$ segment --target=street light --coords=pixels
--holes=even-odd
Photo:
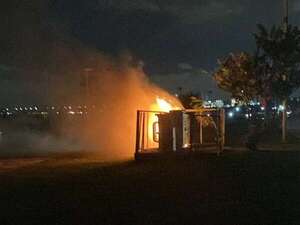
[[[282,141],[284,142],[286,141],[286,137],[287,121],[287,115],[286,111],[287,105],[287,99],[283,100],[282,121]],[[288,0],[283,0],[283,30],[285,34],[287,33],[288,29],[288,16],[289,12],[288,8],[289,4],[288,5]],[[284,81],[286,78],[285,77],[284,75]]]
[[[288,23],[289,22],[288,19],[289,10],[288,7],[289,9],[289,4],[288,0],[283,0],[283,27],[285,32],[287,31]]]

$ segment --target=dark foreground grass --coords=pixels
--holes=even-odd
[[[0,173],[0,225],[12,224],[22,225],[72,224],[76,225],[95,224],[111,225],[116,224],[144,225],[149,224],[219,224],[231,224],[235,225],[250,224],[260,225],[269,224],[300,224],[300,152],[261,152],[259,153],[229,153],[219,156],[201,156],[196,159],[168,160],[159,160],[142,163],[127,161],[112,163],[99,163],[95,160],[83,159],[53,159],[15,170],[8,170]]]

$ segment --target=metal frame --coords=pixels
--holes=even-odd
[[[216,141],[211,143],[206,143],[203,137],[203,135],[205,132],[203,128],[203,121],[204,120],[200,119],[199,124],[199,132],[200,136],[199,140],[199,146],[191,146],[187,148],[187,152],[200,152],[203,150],[215,149],[218,154],[224,150],[225,138],[225,109],[207,108],[198,109],[197,110],[193,109],[183,110],[181,112],[186,114],[200,116],[200,118],[210,117],[213,118],[216,130]],[[167,112],[157,111],[141,110],[137,110],[136,135],[136,143],[135,154],[137,155],[153,153],[161,153],[160,149],[159,144],[152,144],[154,143],[149,144],[149,135],[148,133],[150,129],[148,127],[149,119],[151,115],[168,114]]]

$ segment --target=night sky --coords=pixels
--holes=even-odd
[[[0,67],[3,90],[12,88],[22,79],[28,79],[28,74],[14,71],[38,71],[52,63],[56,63],[51,51],[59,44],[78,43],[83,46],[101,51],[107,54],[116,55],[123,50],[129,50],[136,56],[144,61],[147,74],[155,81],[162,82],[162,86],[174,90],[185,79],[189,78],[191,90],[195,90],[198,80],[190,76],[204,70],[211,71],[216,67],[217,59],[225,56],[230,52],[245,50],[250,52],[254,50],[254,43],[252,35],[255,30],[257,22],[269,25],[281,23],[282,7],[282,0],[142,0],[47,0],[43,1],[37,0],[26,1],[20,0],[12,0],[2,4],[1,8]],[[298,25],[300,21],[300,1],[290,0],[290,19],[291,23]],[[164,76],[173,79],[173,84],[165,83]]]

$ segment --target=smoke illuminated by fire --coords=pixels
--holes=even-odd
[[[73,105],[87,105],[90,110],[85,116],[80,117],[70,113],[67,117],[58,116],[57,121],[54,126],[59,137],[50,135],[43,138],[30,133],[22,136],[31,143],[36,143],[33,152],[41,152],[44,148],[47,152],[53,149],[59,151],[63,149],[80,151],[88,154],[95,153],[100,157],[104,159],[112,159],[132,157],[134,154],[136,140],[136,120],[137,110],[144,110],[166,112],[183,108],[180,101],[174,96],[156,85],[150,82],[143,70],[143,64],[126,52],[117,57],[112,57],[87,49],[78,48],[75,53],[68,48],[61,46],[56,51],[60,58],[66,59],[63,64],[55,65],[57,77],[63,77],[73,82],[67,82],[64,80],[55,79],[55,88],[50,88],[48,95],[49,101],[62,105],[72,104]],[[157,145],[159,129],[158,118],[154,113],[145,125],[148,132],[149,138],[155,148]],[[87,67],[93,69],[86,75]],[[49,77],[54,77],[54,75],[49,73]],[[54,84],[54,78],[52,78],[52,84]]]
[[[101,155],[112,157],[132,157],[134,154],[136,139],[136,120],[137,110],[147,110],[152,111],[167,112],[171,110],[182,109],[180,101],[173,95],[162,89],[149,81],[148,77],[146,76],[140,63],[135,62],[133,58],[129,55],[121,55],[118,59],[110,60],[100,55],[97,68],[95,68],[93,73],[99,77],[98,85],[94,88],[95,98],[91,99],[91,104],[95,103],[101,106],[101,112],[90,115],[85,130],[80,138],[88,145],[88,149],[92,149]],[[148,132],[149,141],[153,148],[157,147],[157,143],[158,123],[158,118],[154,113],[145,125],[145,127]]]

